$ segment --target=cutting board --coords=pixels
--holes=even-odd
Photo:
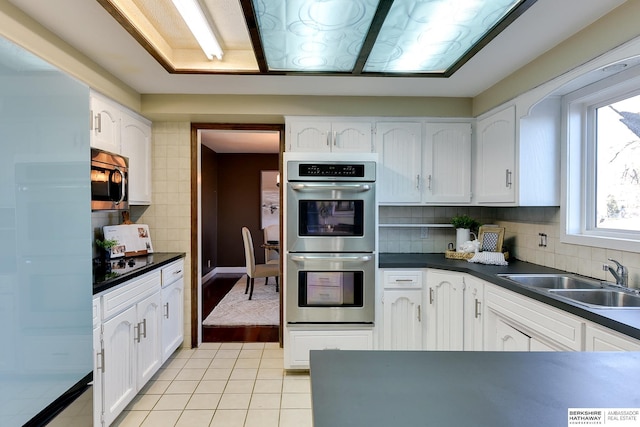
[[[153,253],[153,249],[150,236],[148,225],[142,224],[125,224],[121,225],[104,226],[103,231],[105,240],[115,239],[120,243],[111,249],[111,257],[113,258],[143,255]]]

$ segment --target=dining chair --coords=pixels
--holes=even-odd
[[[276,285],[276,292],[279,292],[279,285],[278,281],[280,265],[275,263],[267,264],[256,264],[252,237],[250,231],[247,227],[243,227],[242,232],[245,254],[246,265],[247,283],[245,293],[249,292],[249,300],[251,300],[254,287],[254,279],[262,277],[267,281],[269,277],[275,277]]]
[[[279,242],[279,224],[273,224],[269,225],[263,229],[264,237],[264,243],[267,244],[276,242]],[[265,263],[279,263],[280,256],[278,250],[271,248],[265,247]]]

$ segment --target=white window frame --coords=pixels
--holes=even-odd
[[[562,179],[561,192],[561,229],[560,242],[617,250],[640,252],[640,233],[611,230],[600,230],[589,226],[595,215],[595,173],[591,173],[595,168],[595,124],[590,118],[594,108],[614,102],[624,97],[630,97],[640,93],[640,71],[633,68],[582,88],[564,96],[562,102],[562,139],[561,172]]]

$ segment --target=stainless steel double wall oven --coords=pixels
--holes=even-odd
[[[376,225],[376,198],[375,194],[376,160],[335,161],[289,160],[285,157],[287,177],[286,194],[287,221],[286,226],[286,321],[291,324],[300,323],[374,323]]]

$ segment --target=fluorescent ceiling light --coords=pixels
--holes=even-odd
[[[214,56],[219,60],[222,60],[223,51],[206,19],[202,10],[196,0],[172,0],[178,11],[200,45],[208,59],[212,60]]]
[[[268,0],[251,0],[268,69],[277,72],[302,72],[366,74],[426,74],[449,75],[537,0]]]

